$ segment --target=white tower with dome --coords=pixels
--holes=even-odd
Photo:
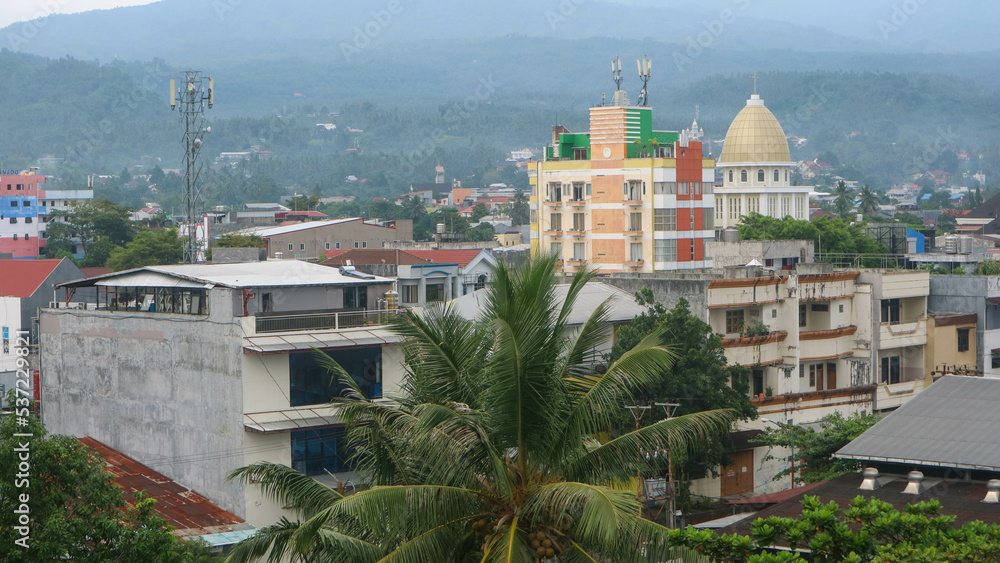
[[[779,218],[790,216],[796,219],[808,219],[808,199],[812,186],[791,186],[792,172],[798,164],[791,160],[788,143],[781,125],[757,94],[753,94],[731,124],[726,136],[717,166],[722,171],[723,185],[715,190],[715,227],[719,229],[738,225],[740,217],[754,213]]]

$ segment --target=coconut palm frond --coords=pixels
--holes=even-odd
[[[329,506],[343,497],[338,492],[299,472],[284,465],[267,462],[259,462],[238,469],[229,474],[228,479],[234,479],[246,484],[258,483],[266,497],[276,500],[284,505],[290,505],[305,515],[310,515]]]

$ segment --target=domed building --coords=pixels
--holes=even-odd
[[[723,184],[715,193],[715,227],[719,229],[737,225],[741,216],[757,213],[777,218],[791,216],[797,219],[808,219],[808,196],[812,188],[808,186],[792,186],[790,179],[796,163],[791,160],[788,143],[781,125],[757,94],[753,94],[733,121],[727,133],[717,165],[722,170]]]

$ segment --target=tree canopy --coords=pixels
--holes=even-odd
[[[165,265],[179,263],[183,257],[183,240],[179,237],[176,229],[162,229],[154,231],[144,229],[138,233],[132,241],[124,248],[118,247],[112,250],[105,265],[113,271],[118,271],[152,265]]]
[[[846,254],[883,254],[887,249],[865,234],[861,225],[853,224],[843,219],[828,217],[821,217],[810,221],[794,219],[790,217],[778,219],[754,213],[743,217],[738,227],[740,240],[810,240],[814,241],[817,254],[821,253]]]
[[[133,239],[134,231],[130,215],[130,209],[107,199],[96,199],[67,211],[52,211],[50,220],[45,226],[46,240],[46,256],[53,258],[72,253],[73,247],[78,241],[85,256],[83,262],[84,266],[102,266],[114,248],[123,246]]]
[[[486,308],[479,322],[464,319],[449,308],[431,308],[424,317],[409,314],[395,330],[404,337],[405,376],[402,395],[389,402],[368,400],[357,388],[333,403],[341,409],[357,470],[370,477],[372,488],[345,497],[286,467],[262,462],[235,471],[234,476],[249,484],[258,482],[265,494],[296,510],[306,521],[282,521],[238,546],[230,559],[238,562],[261,558],[273,546],[272,558],[296,554],[310,560],[335,562],[524,561],[596,561],[647,562],[650,550],[666,551],[667,529],[641,517],[634,475],[652,466],[641,451],[654,452],[669,447],[680,450],[730,424],[732,415],[725,411],[701,412],[671,419],[613,437],[607,434],[614,416],[635,392],[653,383],[675,358],[654,336],[644,339],[601,373],[594,372],[593,348],[609,336],[607,301],[584,324],[571,330],[566,320],[591,272],[583,271],[572,279],[564,303],[555,299],[555,258],[547,258],[512,271],[501,263],[485,298]],[[349,386],[353,379],[327,357],[323,364]]]

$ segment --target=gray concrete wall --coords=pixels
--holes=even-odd
[[[757,260],[763,264],[767,258],[775,261],[772,267],[780,271],[782,266],[781,259],[786,258],[794,258],[802,262],[811,262],[815,260],[814,242],[805,240],[750,240],[733,242],[711,241],[706,242],[705,254],[713,259],[713,268],[723,268],[729,266],[740,266],[748,264],[751,260]]]
[[[202,494],[232,513],[245,516],[244,491],[242,485],[224,480],[227,473],[242,465],[244,432],[242,416],[241,332],[231,315],[231,290],[218,288],[209,292],[209,316],[43,309],[40,320],[42,419],[50,432],[75,436],[90,436],[130,456]]]
[[[668,310],[674,308],[682,298],[687,300],[692,314],[708,323],[707,291],[712,279],[707,277],[700,279],[644,278],[636,278],[613,276],[614,277],[601,278],[597,281],[611,285],[633,294],[639,291],[644,287],[648,287],[652,290],[655,300],[663,304]]]
[[[261,261],[266,259],[266,250],[263,248],[232,248],[212,247],[212,264],[241,263]]]
[[[48,306],[53,299],[54,293],[54,286],[58,284],[82,279],[86,277],[78,267],[67,258],[63,258],[44,282],[36,290],[32,296],[21,300],[22,329],[31,331],[31,344],[38,344],[38,335],[31,323],[31,319],[38,316],[39,309]],[[74,302],[86,301],[93,302],[96,298],[96,290],[91,288],[76,291],[73,298]],[[61,290],[57,298],[64,299]]]

